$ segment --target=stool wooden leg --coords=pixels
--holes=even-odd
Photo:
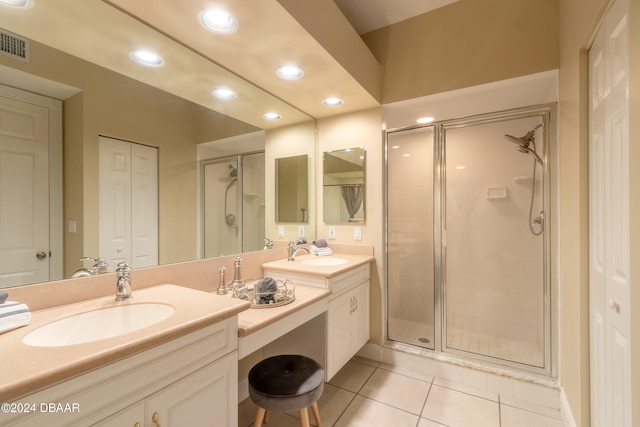
[[[317,427],[321,427],[321,423],[319,411],[317,404],[317,402],[314,402],[311,406],[312,410],[316,423]]]
[[[265,424],[269,422],[270,418],[270,415],[271,411],[267,410],[265,411],[264,422]]]
[[[308,414],[308,409],[306,408],[304,408],[299,411],[301,424],[302,427],[310,427],[309,419]]]
[[[254,426],[257,427],[261,427],[262,425],[265,414],[265,409],[260,407],[259,406],[256,415]]]

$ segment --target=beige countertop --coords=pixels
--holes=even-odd
[[[245,337],[311,305],[316,302],[328,297],[332,292],[328,289],[299,285],[295,285],[295,300],[290,303],[276,307],[258,308],[254,308],[241,312],[238,317],[238,333],[239,337]]]
[[[339,275],[352,269],[371,262],[375,260],[374,255],[360,255],[344,253],[335,253],[329,256],[305,255],[296,256],[295,261],[290,262],[285,259],[263,263],[262,265],[263,271],[273,271],[286,272],[329,278]],[[304,260],[319,258],[325,259],[332,258],[338,258],[346,260],[346,263],[335,265],[310,265],[303,263]]]
[[[52,385],[101,366],[150,348],[231,317],[249,308],[249,302],[174,285],[166,284],[133,291],[134,298],[129,302],[116,302],[113,295],[33,312],[31,324],[0,335],[0,364],[3,368],[0,384],[0,402],[9,402],[22,396]],[[32,331],[44,325],[79,313],[126,304],[152,303],[157,302],[174,306],[175,314],[153,325],[122,335],[93,342],[57,347],[35,347],[24,344],[22,339]]]

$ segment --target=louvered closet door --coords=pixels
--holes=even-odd
[[[622,427],[631,426],[630,314],[629,218],[628,101],[628,0],[618,0],[608,14],[590,51],[590,97],[591,101],[590,130],[590,293],[592,426],[613,426]]]

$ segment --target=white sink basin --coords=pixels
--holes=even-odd
[[[54,347],[86,343],[96,341],[121,335],[141,329],[159,322],[171,316],[175,311],[174,306],[158,303],[141,303],[116,306],[77,314],[42,326],[28,334],[23,340],[25,344],[38,347]]]
[[[302,264],[318,266],[332,266],[344,264],[349,262],[345,259],[333,257],[317,257],[315,258],[311,258],[303,260]]]

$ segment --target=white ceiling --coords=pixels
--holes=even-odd
[[[345,16],[360,35],[410,18],[414,16],[420,15],[454,2],[459,0],[334,0]]]
[[[240,29],[230,36],[214,35],[198,23],[198,14],[209,0],[47,0],[34,2],[34,7],[24,10],[0,5],[0,27],[109,69],[263,129],[273,128],[314,118],[320,118],[379,106],[381,95],[381,67],[358,34],[438,8],[456,0],[334,0],[315,0],[304,4],[297,0],[216,0],[239,18]],[[165,66],[154,69],[143,68],[129,60],[128,53],[135,48],[144,46],[164,56]],[[275,69],[284,63],[296,63],[304,68],[305,76],[297,81],[284,81],[275,77]],[[239,94],[233,101],[220,101],[210,96],[210,90],[218,86],[228,86]],[[331,108],[321,105],[320,100],[330,96],[339,96],[345,99],[344,106]],[[264,121],[262,113],[274,110],[282,115],[282,119],[275,122]]]

